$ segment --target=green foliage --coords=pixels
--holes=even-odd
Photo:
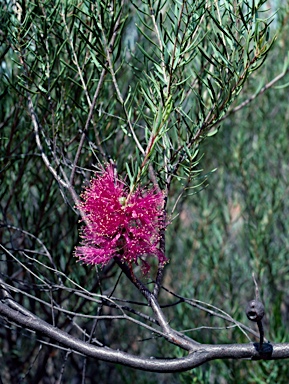
[[[216,172],[210,176],[208,188],[188,199],[184,205],[179,219],[174,228],[170,228],[169,243],[169,252],[183,255],[182,262],[186,267],[182,269],[179,259],[172,260],[171,267],[185,296],[198,298],[210,303],[230,314],[236,319],[246,322],[244,311],[246,302],[254,297],[253,272],[258,281],[261,297],[266,309],[265,336],[272,342],[288,342],[288,294],[287,290],[288,278],[288,201],[287,197],[288,187],[287,177],[289,156],[288,145],[288,113],[287,90],[279,87],[270,90],[254,102],[254,108],[244,108],[224,122],[222,129],[214,139],[206,141],[200,149],[205,152],[203,163],[204,169],[218,168]],[[226,382],[259,383],[273,382],[286,382],[288,374],[288,366],[282,362],[256,362],[252,366],[247,362],[223,362],[218,365],[211,363],[212,373],[209,382],[214,383],[215,377],[222,377]],[[225,322],[203,315],[201,323],[208,328],[188,333],[193,337],[200,337],[207,342],[216,342],[234,340],[238,342],[247,340],[238,332],[218,329],[225,326]],[[258,84],[271,80],[282,68],[286,55],[284,45],[288,47],[286,33],[280,36],[278,45],[262,71],[262,76],[256,78],[246,89],[244,101],[254,88],[261,88]],[[195,314],[188,308],[183,311],[179,325],[185,329],[199,327],[201,314]],[[279,51],[280,61],[276,61]],[[281,83],[287,83],[286,77]]]
[[[31,2],[26,6],[7,6],[5,17],[10,14],[9,36],[15,55],[15,63],[18,68],[16,79],[6,76],[6,82],[24,96],[27,92],[31,95],[36,113],[48,146],[53,140],[57,151],[73,164],[79,149],[91,155],[91,146],[102,162],[109,158],[117,159],[120,168],[130,170],[132,185],[147,173],[149,163],[153,163],[158,176],[169,188],[170,180],[179,173],[187,179],[191,178],[197,165],[195,158],[199,143],[203,138],[216,132],[211,128],[216,127],[240,92],[248,76],[262,64],[274,39],[268,40],[270,18],[259,18],[264,1],[256,3],[243,2],[241,6],[233,3],[176,1],[151,3],[93,2],[87,0],[81,3],[46,0]],[[86,135],[85,144],[80,148],[77,144],[80,130]],[[89,165],[86,156],[79,156],[78,167]],[[131,162],[127,158],[127,153],[123,148],[131,147]]]
[[[255,295],[251,275],[255,274],[268,315],[265,326],[266,337],[273,341],[286,341],[289,303],[286,288],[288,281],[288,181],[288,108],[286,89],[270,90],[250,106],[249,102],[275,75],[287,73],[288,61],[283,56],[289,45],[286,39],[288,11],[284,3],[275,19],[264,1],[117,1],[31,0],[18,3],[7,0],[0,10],[0,46],[1,211],[1,277],[13,293],[13,297],[36,315],[87,341],[93,334],[93,342],[148,355],[181,356],[183,352],[133,323],[107,319],[91,319],[92,314],[113,316],[122,315],[128,305],[148,316],[150,313],[138,292],[133,291],[114,264],[102,271],[78,265],[73,257],[74,246],[79,242],[77,229],[78,215],[74,206],[83,184],[100,164],[114,160],[133,190],[138,183],[151,182],[163,189],[168,198],[169,225],[166,236],[169,260],[163,285],[183,296],[196,299],[206,310],[183,303],[165,309],[175,328],[202,342],[246,342],[247,338],[238,328],[207,312],[208,308],[218,314],[225,313],[247,324],[242,307]],[[69,355],[69,351],[57,351],[49,342],[40,349],[35,336],[7,325],[1,331],[3,355],[2,377],[17,383],[24,374],[26,379],[35,382],[44,376],[69,382],[74,375],[94,383],[96,369],[100,380],[106,381],[109,369],[105,364]],[[232,382],[285,382],[289,372],[285,364],[273,362],[247,363],[230,361],[211,364],[188,373],[158,376],[136,372],[120,367],[109,372],[111,381],[207,383]],[[163,291],[162,296],[168,301],[178,300]],[[130,314],[134,320],[139,318],[136,313]],[[111,300],[111,307],[103,298]]]

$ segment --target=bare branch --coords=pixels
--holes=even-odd
[[[43,160],[46,166],[52,174],[58,183],[59,182],[64,188],[69,188],[69,185],[58,175],[56,171],[51,164],[44,151],[43,148],[40,138],[39,133],[39,126],[31,97],[28,93],[27,95],[28,102],[28,106],[32,122],[34,128],[36,143],[39,150],[41,154]]]
[[[230,109],[229,114],[234,113],[240,110],[246,106],[273,86],[286,75],[289,71],[289,66],[286,70],[282,72],[269,82],[262,87],[259,91],[245,100],[240,104],[231,110]],[[224,120],[225,116],[224,118],[221,120]]]
[[[78,352],[86,356],[142,370],[154,372],[179,372],[189,370],[201,365],[211,360],[220,359],[250,359],[259,360],[263,359],[270,360],[289,358],[289,343],[275,344],[267,344],[271,347],[269,352],[259,352],[257,344],[237,344],[215,345],[202,345],[192,353],[183,358],[167,359],[150,358],[138,357],[127,353],[106,348],[97,347],[80,340],[38,318],[36,319],[30,316],[26,316],[20,312],[13,309],[8,306],[3,298],[0,303],[0,312],[6,319],[50,338],[68,348],[72,351]]]

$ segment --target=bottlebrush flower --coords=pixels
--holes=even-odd
[[[108,165],[100,176],[92,179],[82,196],[83,200],[78,207],[84,213],[86,225],[82,228],[82,246],[76,247],[75,255],[86,264],[97,264],[106,265],[113,257],[118,257],[129,264],[134,263],[138,264],[139,259],[142,264],[142,269],[145,274],[151,269],[149,263],[144,259],[148,256],[156,256],[161,264],[166,263],[166,258],[163,253],[159,248],[160,232],[163,227],[163,194],[154,190],[147,190],[143,188],[138,188],[134,193],[130,194],[127,186],[118,178],[114,174],[114,169],[112,165]]]

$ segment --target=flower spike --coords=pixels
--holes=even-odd
[[[141,261],[143,273],[147,273],[150,267],[146,256],[158,257],[159,263],[163,264],[168,260],[159,248],[160,234],[164,226],[163,217],[163,205],[164,199],[163,194],[153,189],[149,190],[139,187],[135,192],[130,194],[128,188],[114,173],[113,165],[108,165],[100,176],[92,179],[82,196],[83,200],[78,207],[84,213],[86,224],[82,229],[82,245],[76,247],[75,256],[85,263],[105,265],[115,257],[119,257],[121,261],[131,264]]]

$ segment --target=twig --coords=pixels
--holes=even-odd
[[[241,104],[229,111],[229,114],[234,113],[238,111],[246,106],[259,96],[269,89],[277,82],[285,76],[289,71],[289,66],[287,69],[278,75],[264,86],[260,89],[260,91],[250,97],[241,103]],[[218,121],[219,122],[227,118],[227,115]]]
[[[129,114],[126,108],[122,95],[118,86],[118,85],[113,65],[111,57],[111,50],[112,48],[106,39],[105,34],[105,33],[102,28],[102,30],[103,38],[105,46],[106,56],[109,68],[113,83],[115,89],[120,103],[121,103],[123,109],[126,116],[127,122],[129,126],[131,133],[138,148],[142,154],[146,154],[144,149],[140,143],[136,135],[130,119]],[[115,35],[120,23],[121,13],[121,12],[120,12],[114,28],[114,33]],[[124,2],[122,1],[120,7],[122,7]],[[101,27],[101,22],[100,25]]]
[[[92,118],[97,99],[99,95],[101,88],[103,84],[106,72],[106,69],[103,69],[101,73],[97,88],[94,95],[93,99],[91,103],[89,101],[89,108],[90,106],[89,112],[84,129],[83,130],[76,154],[73,163],[73,165],[70,177],[70,185],[73,185],[74,181],[74,178],[77,165],[85,139],[89,124]]]
[[[62,13],[62,17],[67,34],[69,37],[69,41],[73,56],[75,65],[76,65],[81,82],[87,99],[88,104],[91,105],[91,101],[90,96],[88,91],[87,86],[83,77],[81,68],[80,67],[78,62],[78,58],[73,45],[73,41],[72,41],[68,27],[66,21],[64,13]]]
[[[203,301],[192,299],[188,299],[181,296],[171,291],[164,287],[161,287],[165,290],[182,301],[211,315],[223,319],[236,325],[245,336],[250,340],[249,336],[243,331],[245,330],[255,336],[259,336],[257,335],[259,334],[249,327],[237,321],[224,311],[210,304],[202,302]],[[205,305],[210,308],[207,308],[203,305]],[[176,303],[177,304],[180,302]]]
[[[56,171],[51,164],[49,160],[44,152],[40,138],[39,133],[39,126],[34,108],[32,100],[30,94],[27,94],[28,102],[28,106],[33,125],[34,129],[36,143],[41,155],[44,162],[47,167],[59,184],[68,189],[69,188],[69,184],[68,184],[58,175]]]

